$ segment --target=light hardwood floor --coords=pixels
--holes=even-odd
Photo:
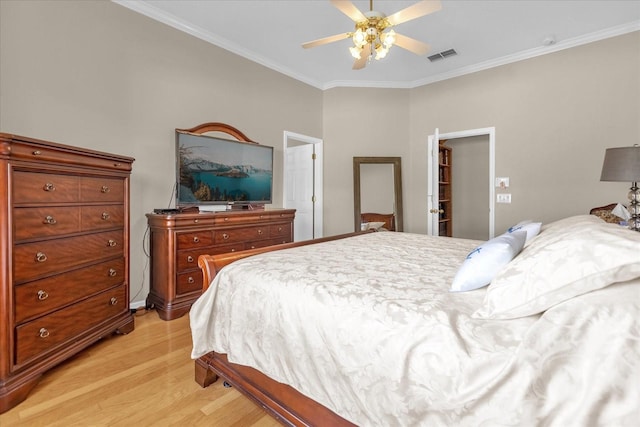
[[[0,426],[196,426],[276,427],[281,425],[259,407],[232,388],[224,388],[221,379],[204,390],[194,380],[194,362],[190,359],[191,343],[188,315],[169,322],[161,321],[156,312],[151,311],[135,317],[135,330],[128,335],[107,337],[47,373],[24,402],[0,416]]]

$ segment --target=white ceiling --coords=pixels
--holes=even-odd
[[[430,44],[432,50],[423,56],[417,56],[395,45],[384,60],[370,62],[364,70],[352,70],[353,59],[347,51],[352,42],[348,39],[309,49],[302,49],[301,43],[354,30],[353,21],[325,0],[113,0],[117,3],[289,76],[321,89],[340,86],[409,88],[614,36],[640,30],[640,0],[508,0],[486,1],[442,0],[442,10],[399,25],[395,28],[396,32]],[[390,15],[417,2],[400,0],[374,0],[374,10]],[[457,51],[459,55],[431,63],[427,56],[452,48]],[[354,0],[354,4],[363,12],[369,10],[369,0]],[[551,36],[556,43],[546,47],[543,41]]]

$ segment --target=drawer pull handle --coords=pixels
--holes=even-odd
[[[229,219],[229,217],[225,217],[224,220],[224,221],[228,221]]]
[[[113,164],[115,168],[116,167],[120,167],[121,165],[122,164],[117,162]]]
[[[101,189],[101,192],[103,193],[107,193],[111,190],[110,189],[108,186],[104,185],[103,185]]]
[[[108,273],[110,277],[115,277],[117,273],[116,269],[110,268]]]
[[[200,241],[199,237],[195,236],[194,235],[193,242],[195,243],[199,243]]]
[[[49,296],[49,295],[46,291],[42,290],[39,290],[37,293],[38,300],[42,301],[47,299]]]
[[[115,305],[118,303],[118,299],[115,297],[111,297],[110,301],[110,305],[114,306]]]
[[[232,250],[231,248],[231,252],[235,252],[236,251],[234,247]]]
[[[192,256],[188,256],[187,259],[187,261],[191,263],[192,261],[193,263],[194,259]]]
[[[36,150],[31,153],[36,156],[37,156],[42,154],[43,153],[39,150]]]
[[[101,216],[102,220],[108,220],[110,218],[110,214],[107,212],[103,212]]]
[[[46,338],[50,335],[49,331],[45,328],[41,328],[39,331],[39,337],[42,338]]]
[[[223,238],[224,240],[228,240],[230,236],[226,233],[223,233]]]
[[[55,185],[52,183],[47,183],[43,186],[43,190],[48,192],[55,191]]]
[[[114,240],[110,239],[108,241],[108,246],[111,247],[115,247],[117,244],[118,243]]]
[[[191,284],[195,283],[195,279],[194,281],[193,277],[189,277],[188,279],[188,283]]]
[[[252,244],[251,249],[255,249],[255,246],[253,245]]]
[[[43,221],[44,224],[53,225],[55,225],[57,222],[58,221],[53,218],[55,217],[50,216],[46,216],[44,220]]]
[[[278,226],[278,232],[282,232],[283,230],[284,229],[280,226],[279,228]]]
[[[35,257],[35,259],[36,261],[41,263],[47,261],[47,257],[45,253],[41,252],[38,252]]]
[[[200,221],[198,219],[194,219],[194,223],[198,223]]]
[[[264,215],[260,215],[260,219],[264,219]]]
[[[262,235],[263,234],[263,230],[262,229],[258,229],[257,231],[258,235]]]

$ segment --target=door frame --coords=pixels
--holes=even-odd
[[[313,205],[313,239],[323,237],[323,141],[322,139],[284,130],[283,137],[283,194],[282,192],[283,207],[286,208],[287,178],[286,158],[290,140],[307,144],[314,144],[314,151],[315,157],[313,186],[312,193],[315,199]]]
[[[495,127],[482,128],[460,131],[444,133],[440,133],[437,128],[433,134],[428,136],[428,164],[431,168],[438,167],[438,158],[434,151],[437,147],[440,140],[449,140],[477,136],[489,136],[489,230],[489,238],[493,238],[495,234],[495,148],[496,134]],[[428,217],[427,226],[428,234],[433,235],[437,235],[438,231],[438,227],[434,226],[431,210],[435,208],[434,202],[439,196],[438,194],[439,190],[438,183],[434,178],[434,174],[432,169],[432,173],[427,174],[428,178],[427,187],[428,185],[427,210]]]

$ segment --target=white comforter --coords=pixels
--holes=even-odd
[[[581,296],[551,308],[542,315],[510,320],[479,320],[470,316],[482,303],[485,290],[451,294],[447,289],[461,261],[480,242],[403,233],[373,233],[362,236],[270,253],[240,260],[226,267],[190,311],[194,359],[210,351],[226,353],[230,361],[259,369],[274,379],[290,385],[354,423],[363,426],[511,426],[534,425],[579,426],[596,425],[637,425],[640,414],[640,282],[619,284]]]

